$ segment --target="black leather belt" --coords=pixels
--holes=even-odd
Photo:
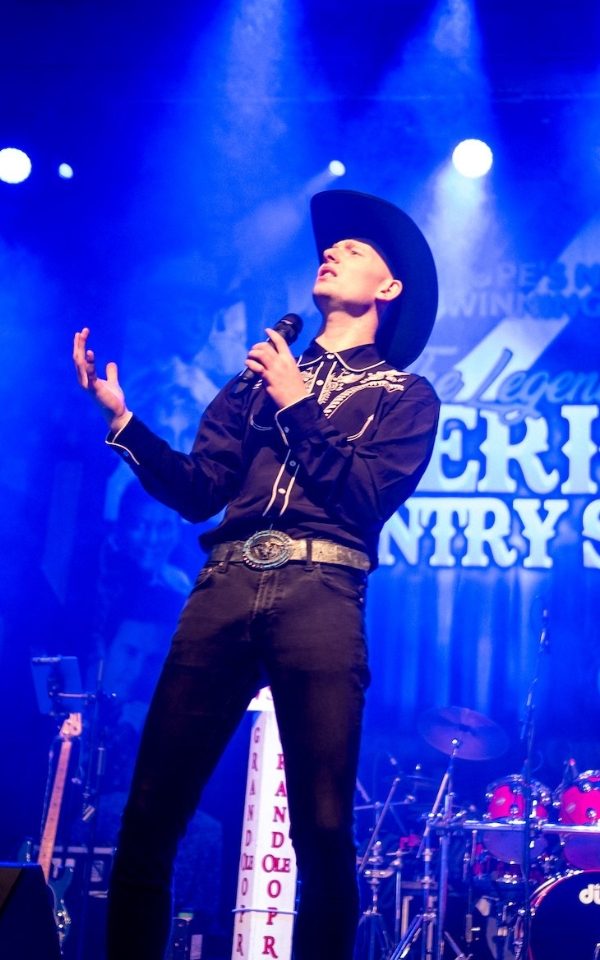
[[[369,570],[371,566],[368,556],[361,551],[341,545],[327,539],[294,539],[279,530],[258,531],[245,541],[232,541],[219,544],[212,548],[208,559],[208,563],[225,562],[242,562],[254,569],[263,570],[277,568],[291,561],[297,561],[338,564],[365,571]]]

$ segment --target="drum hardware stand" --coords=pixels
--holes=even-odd
[[[383,862],[379,852],[381,845],[378,836],[396,790],[400,782],[400,777],[393,780],[387,797],[379,812],[365,851],[362,858],[357,871],[358,877],[366,875],[371,891],[371,903],[360,919],[359,926],[368,924],[369,931],[368,938],[368,960],[375,960],[375,951],[378,942],[380,950],[380,956],[387,957],[390,949],[390,944],[383,917],[378,908],[378,895],[379,887],[382,877],[391,875],[386,871],[377,869]],[[370,862],[375,866],[369,871],[370,877],[365,870]],[[376,852],[374,857],[369,856],[374,849]]]
[[[358,877],[362,876],[369,861],[370,854],[377,841],[381,827],[389,809],[396,790],[400,782],[400,778],[395,778],[392,783],[387,797],[379,813],[368,843],[358,869]]]
[[[431,862],[432,854],[430,836],[430,820],[428,816],[428,821],[426,826],[421,845],[423,852],[419,848],[418,857],[422,857],[424,865],[424,872],[421,881],[423,889],[423,905],[420,913],[416,915],[410,924],[405,934],[392,953],[389,960],[404,960],[421,935],[421,954],[422,960],[433,960],[433,927],[436,917],[434,898],[432,891],[433,879],[431,868]],[[432,811],[434,817],[437,811],[438,798]]]
[[[465,954],[447,931],[444,932],[444,937],[448,943],[454,951],[455,955],[455,960],[472,960],[472,954]]]
[[[444,946],[444,927],[447,897],[449,844],[450,840],[448,829],[452,816],[454,759],[460,746],[460,740],[452,738],[450,760],[441,782],[431,811],[428,816],[422,840],[417,856],[422,857],[424,865],[423,886],[423,908],[410,925],[404,936],[388,960],[402,960],[406,957],[418,938],[422,933],[421,950],[422,960],[441,960]],[[437,817],[442,800],[444,800],[444,810],[441,821],[443,828],[440,844],[440,859],[437,906],[432,891],[434,881],[431,869],[432,852],[431,847],[431,830]],[[458,957],[465,957],[451,938],[446,938]]]
[[[442,832],[440,840],[440,856],[437,929],[435,960],[441,960],[443,955],[448,886],[448,872],[450,835],[448,829],[453,813],[453,785],[454,763],[457,751],[460,746],[460,742],[456,737],[451,741],[452,749],[447,770],[440,786],[439,796],[444,798],[444,811],[442,823],[445,828]]]
[[[464,707],[451,706],[429,710],[421,718],[419,724],[420,731],[425,740],[450,758],[447,770],[443,778],[422,838],[425,845],[425,874],[424,883],[425,904],[423,915],[417,919],[417,928],[427,920],[427,943],[422,946],[424,960],[442,960],[445,943],[449,944],[458,956],[463,956],[451,937],[447,936],[444,929],[447,903],[450,832],[453,826],[453,775],[455,758],[474,760],[492,759],[505,751],[508,745],[508,737],[498,725],[483,715]],[[441,831],[438,902],[436,914],[431,895],[431,881],[429,838],[431,827]],[[415,938],[411,928],[392,959],[405,957],[410,949],[409,934]],[[442,798],[445,799],[443,816],[435,823]],[[435,953],[432,945],[435,931]]]
[[[364,871],[371,893],[371,901],[369,906],[364,912],[359,921],[358,930],[363,926],[367,926],[368,932],[365,937],[367,948],[366,960],[384,960],[388,957],[391,947],[383,916],[379,910],[379,887],[382,879],[390,875],[389,869],[379,869],[384,861],[380,854],[381,841],[377,841],[374,845],[375,854],[370,860],[374,868]]]
[[[532,762],[535,733],[535,700],[541,669],[542,656],[549,652],[550,642],[549,635],[548,612],[545,608],[542,613],[542,622],[533,677],[529,689],[525,706],[525,715],[522,725],[521,740],[525,748],[525,758],[523,768],[523,797],[524,801],[523,820],[522,868],[525,901],[523,907],[522,937],[514,943],[516,960],[526,960],[529,954],[531,919],[529,879],[531,866],[531,821],[533,810],[532,779]]]
[[[398,943],[401,938],[402,918],[402,884],[403,862],[404,851],[399,848],[395,853],[395,858],[391,864],[392,868],[396,871],[395,875],[394,894],[394,943]]]
[[[474,933],[479,932],[479,928],[474,928],[473,923],[474,898],[473,891],[473,869],[476,855],[477,835],[477,831],[471,831],[470,847],[465,852],[463,859],[463,868],[462,879],[467,889],[467,910],[465,916],[465,936],[464,938],[469,950],[474,939]]]
[[[509,934],[511,924],[508,918],[507,913],[509,907],[508,903],[504,902],[499,904],[496,913],[496,919],[497,927],[496,932],[492,939],[495,947],[496,955],[496,960],[504,960],[505,956],[506,946]]]

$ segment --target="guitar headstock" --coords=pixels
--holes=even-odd
[[[82,734],[82,717],[81,713],[71,713],[62,723],[59,733],[59,738],[63,740],[69,740]]]

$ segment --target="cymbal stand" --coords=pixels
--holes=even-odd
[[[404,851],[399,848],[396,853],[396,856],[391,865],[395,870],[394,899],[394,943],[398,943],[401,937],[402,917],[402,885],[403,863]]]
[[[415,916],[406,931],[404,936],[397,945],[388,960],[404,960],[417,942],[421,935],[421,954],[422,960],[433,960],[433,937],[436,914],[432,888],[434,881],[431,869],[431,861],[432,855],[430,835],[428,822],[424,834],[418,856],[422,856],[424,867],[424,871],[421,883],[423,890],[423,905],[420,913]]]
[[[400,782],[400,778],[395,778],[392,783],[386,799],[380,810],[368,843],[358,869],[358,875],[362,876],[368,863],[371,852],[378,839],[379,834],[381,827],[389,809],[396,790]]]
[[[528,958],[531,924],[531,912],[529,902],[529,883],[531,860],[531,821],[533,810],[532,781],[531,782],[533,749],[535,734],[535,700],[541,669],[542,657],[549,652],[550,640],[547,609],[542,611],[542,621],[534,672],[529,689],[525,707],[525,716],[522,723],[521,740],[525,748],[525,758],[523,768],[523,838],[521,867],[523,876],[524,892],[522,938],[515,942],[515,954],[518,960]]]
[[[383,917],[378,908],[378,894],[380,881],[388,872],[378,869],[383,862],[379,852],[381,848],[381,843],[378,839],[379,833],[401,778],[395,778],[391,785],[388,795],[379,812],[357,872],[359,877],[365,875],[371,891],[371,904],[359,920],[359,936],[357,941],[360,945],[360,938],[361,928],[368,924],[369,931],[367,940],[368,954],[368,960],[375,960],[375,953],[378,943],[379,947],[379,957],[388,957],[390,948],[390,944]],[[374,868],[366,871],[370,862]],[[371,857],[371,852],[375,850],[375,856]]]
[[[370,904],[361,917],[358,925],[357,938],[357,952],[355,956],[363,955],[368,960],[385,960],[389,955],[391,945],[385,925],[384,917],[379,910],[379,887],[382,879],[389,875],[389,870],[381,869],[384,862],[380,853],[381,847],[381,841],[377,841],[373,848],[375,855],[369,859],[373,867],[363,871],[371,892],[371,900]],[[363,945],[367,948],[365,955],[362,950]],[[363,933],[366,926],[367,932]]]
[[[439,960],[442,956],[444,941],[443,927],[445,920],[448,874],[449,833],[444,830],[440,844],[440,863],[437,908],[432,890],[434,882],[431,866],[432,855],[431,842],[431,831],[443,799],[444,803],[443,823],[448,824],[452,816],[453,780],[454,760],[461,742],[453,737],[449,764],[440,784],[433,806],[429,814],[417,857],[422,857],[424,865],[424,874],[421,882],[423,887],[423,909],[413,920],[402,939],[388,960],[404,960],[421,934],[421,960]]]
[[[460,746],[460,742],[456,737],[451,740],[452,750],[447,770],[441,783],[439,795],[444,797],[444,811],[442,821],[444,827],[440,840],[440,858],[437,912],[437,922],[435,960],[441,960],[443,954],[445,921],[447,904],[449,858],[450,835],[448,829],[453,813],[453,785],[454,761],[458,750]]]

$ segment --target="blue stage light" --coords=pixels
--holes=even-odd
[[[452,160],[455,169],[463,176],[473,179],[479,178],[487,174],[491,168],[493,161],[493,153],[489,146],[484,142],[478,139],[467,139],[460,142],[453,151]]]
[[[66,179],[71,179],[74,175],[74,171],[71,165],[63,162],[59,165],[58,169],[58,173],[61,178]]]
[[[22,182],[27,179],[31,172],[32,165],[30,160],[26,153],[18,148],[11,147],[7,147],[0,150],[0,179],[6,183],[17,184]]]

